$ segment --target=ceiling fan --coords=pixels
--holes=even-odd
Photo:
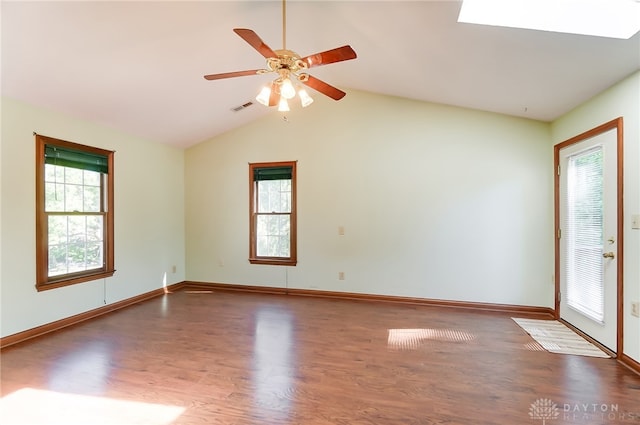
[[[278,75],[276,79],[262,89],[256,98],[258,102],[266,106],[278,106],[278,111],[289,111],[288,100],[294,98],[297,92],[304,108],[314,101],[303,88],[296,91],[294,82],[299,82],[335,100],[341,100],[347,93],[305,72],[310,68],[353,59],[357,57],[355,51],[348,45],[302,57],[293,51],[286,49],[286,0],[282,0],[282,20],[283,24],[282,33],[282,49],[272,50],[252,29],[236,28],[233,31],[266,58],[266,68],[206,75],[203,77],[208,80],[216,80],[243,76],[267,74],[272,72]]]

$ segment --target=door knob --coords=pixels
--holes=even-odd
[[[612,258],[612,260],[615,256],[613,252],[605,252],[607,253],[603,253],[603,257],[606,258]]]

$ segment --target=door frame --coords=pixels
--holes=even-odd
[[[623,352],[623,311],[624,306],[623,291],[623,237],[624,225],[623,202],[623,118],[619,117],[569,139],[554,146],[554,214],[555,278],[555,319],[560,320],[560,215],[560,177],[559,173],[560,161],[560,150],[566,147],[614,129],[617,131],[616,137],[617,141],[617,220],[617,277],[617,301],[616,306],[617,310],[616,349],[616,358]]]

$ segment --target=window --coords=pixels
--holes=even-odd
[[[626,39],[630,38],[640,31],[640,21],[638,17],[640,10],[640,1],[623,1],[599,0],[582,1],[566,0],[541,1],[537,0],[464,0],[458,18],[458,22],[558,32],[564,33]]]
[[[259,163],[249,164],[250,186],[250,263],[255,264],[288,265],[296,265],[297,261],[296,246],[296,162],[276,162],[274,163]]]
[[[600,323],[604,323],[604,303],[605,283],[603,259],[604,247],[604,230],[603,221],[605,212],[603,203],[604,193],[603,179],[604,171],[604,155],[603,146],[598,146],[570,156],[567,162],[567,186],[565,195],[567,208],[563,236],[567,245],[566,271],[567,283],[567,305]]]
[[[113,152],[40,135],[36,135],[36,288],[40,291],[112,276],[114,272],[113,183]]]

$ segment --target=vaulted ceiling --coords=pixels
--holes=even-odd
[[[104,125],[151,140],[184,148],[276,111],[258,104],[254,99],[261,86],[273,79],[273,73],[206,82],[204,74],[263,68],[266,59],[233,32],[233,28],[252,28],[273,50],[282,48],[282,3],[278,1],[233,1],[114,2],[1,1],[2,36],[1,89],[3,95]],[[347,92],[352,89],[551,121],[640,68],[640,34],[625,40],[456,23],[461,1],[316,1],[292,0],[287,3],[286,47],[304,56],[347,44],[352,46],[359,58],[312,69],[311,74]],[[255,104],[236,113],[232,108],[254,100]],[[310,91],[315,98],[323,95]]]

